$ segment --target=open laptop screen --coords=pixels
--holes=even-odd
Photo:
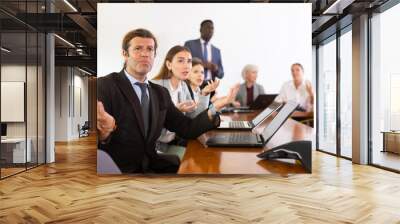
[[[276,115],[273,119],[265,128],[262,134],[262,136],[265,142],[267,142],[275,133],[289,117],[295,110],[298,105],[299,104],[294,101],[288,101]]]
[[[265,109],[255,117],[252,121],[254,127],[258,125],[266,119],[271,113],[275,111],[280,108],[282,104],[277,102],[273,102]]]

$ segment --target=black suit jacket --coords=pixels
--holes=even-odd
[[[171,99],[168,90],[163,87],[153,83],[149,82],[149,94],[151,111],[149,132],[146,139],[144,136],[144,125],[140,102],[130,82],[122,69],[121,73],[112,73],[106,76],[99,78],[97,82],[98,92],[98,100],[102,102],[106,111],[116,119],[117,128],[106,141],[106,144],[99,143],[99,148],[105,151],[111,156],[122,172],[126,173],[155,171],[151,168],[158,164],[154,164],[160,161],[155,148],[155,144],[160,135],[162,128],[164,127],[180,136],[184,138],[191,139],[198,137],[199,135],[218,126],[220,121],[218,115],[211,122],[206,110],[193,119],[188,118],[176,108]]]

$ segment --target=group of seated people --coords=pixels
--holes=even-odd
[[[193,59],[189,49],[183,46],[178,45],[171,48],[168,52],[164,60],[159,73],[150,81],[156,84],[163,86],[167,89],[175,106],[188,117],[193,118],[209,107],[209,105],[219,98],[217,95],[210,97],[218,88],[221,80],[215,79],[204,83],[204,65],[201,59],[194,57]],[[313,92],[310,80],[305,80],[303,67],[300,63],[296,63],[291,66],[291,71],[293,80],[284,83],[275,101],[280,102],[286,102],[290,100],[294,100],[299,103],[299,110],[310,112],[313,108]],[[236,107],[249,105],[261,94],[265,94],[264,88],[261,84],[257,83],[258,69],[257,65],[247,64],[242,71],[242,76],[245,82],[240,85],[237,85],[231,88],[239,88],[238,92],[232,105]],[[175,134],[164,128],[156,144],[157,151],[161,153],[171,153],[177,155],[182,159],[185,149],[186,141]]]
[[[256,82],[258,70],[256,65],[246,65],[242,71],[242,75],[245,81],[242,85],[237,84],[231,87],[225,97],[214,94],[218,89],[220,82],[217,77],[221,79],[224,75],[220,60],[214,63],[194,57],[195,52],[189,49],[190,44],[174,46],[168,51],[158,74],[150,81],[147,76],[152,68],[157,49],[157,40],[151,32],[145,29],[136,29],[127,33],[122,42],[122,51],[124,59],[124,68],[119,72],[113,72],[97,80],[98,93],[97,114],[98,145],[100,152],[109,156],[117,165],[119,170],[124,173],[177,173],[180,163],[177,159],[182,159],[185,149],[186,139],[193,139],[206,132],[217,128],[220,123],[219,111],[228,106],[238,106],[251,104],[259,95],[265,92],[263,86]],[[300,110],[312,111],[313,106],[313,91],[310,82],[304,79],[303,68],[301,64],[296,63],[291,66],[293,81],[289,81],[283,85],[276,101],[285,102],[293,99],[300,104]],[[220,57],[219,51],[213,48],[209,54],[205,50],[204,55],[210,55],[215,59]],[[99,162],[101,168],[105,163]]]
[[[313,112],[314,96],[312,85],[310,81],[305,79],[304,74],[304,70],[303,66],[299,63],[295,63],[291,65],[291,72],[293,80],[288,81],[283,84],[280,90],[279,94],[274,101],[281,102],[286,102],[292,100],[300,104],[298,110],[306,112]],[[265,93],[264,87],[256,82],[258,74],[258,68],[256,65],[248,64],[243,68],[242,72],[242,76],[245,82],[241,84],[237,95],[236,100],[233,105],[237,107],[242,106],[247,106],[251,105],[258,96]]]

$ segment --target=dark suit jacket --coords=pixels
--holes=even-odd
[[[146,139],[144,136],[144,125],[140,102],[130,82],[122,69],[121,73],[112,73],[104,77],[99,78],[97,82],[98,90],[98,100],[102,102],[106,111],[116,119],[117,128],[105,142],[104,144],[99,143],[99,148],[107,152],[118,166],[123,173],[142,172],[157,172],[152,168],[161,164],[154,164],[161,161],[156,153],[155,146],[156,141],[160,135],[162,128],[164,127],[184,138],[191,139],[195,138],[205,132],[214,128],[219,125],[219,116],[214,117],[214,121],[210,121],[206,110],[193,119],[188,118],[177,109],[174,105],[167,90],[163,87],[149,82],[149,90],[151,115],[149,132]]]
[[[218,65],[218,71],[212,73],[212,78],[219,77],[217,78],[222,79],[224,75],[224,72],[222,64],[221,54],[220,49],[219,49],[213,45],[211,45],[211,54],[212,52],[211,58],[211,62]],[[200,59],[204,62],[204,61],[201,43],[200,39],[196,39],[194,40],[190,40],[185,42],[184,46],[190,49],[192,56],[192,57],[196,57]]]

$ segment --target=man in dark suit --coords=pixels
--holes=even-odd
[[[210,41],[213,35],[214,31],[214,26],[213,21],[209,20],[205,20],[201,22],[200,29],[201,38],[199,39],[190,40],[185,42],[184,46],[190,49],[191,53],[192,53],[192,57],[196,57],[202,59],[205,69],[204,73],[205,75],[204,80],[204,84],[211,80],[214,80],[217,76],[217,78],[222,79],[224,75],[224,71],[223,69],[220,49],[211,44]]]
[[[152,83],[147,80],[147,75],[152,68],[157,47],[156,39],[149,30],[137,29],[130,32],[124,37],[122,46],[125,63],[122,71],[99,78],[97,82],[98,88],[97,122],[99,149],[107,153],[114,161],[120,170],[124,173],[176,173],[179,167],[179,158],[175,156],[158,154],[155,149],[155,145],[163,127],[176,133],[181,137],[190,139],[195,138],[201,134],[218,126],[220,122],[218,112],[224,105],[233,101],[238,89],[233,89],[226,98],[215,103],[193,119],[188,118],[175,107],[167,90],[163,87]]]

